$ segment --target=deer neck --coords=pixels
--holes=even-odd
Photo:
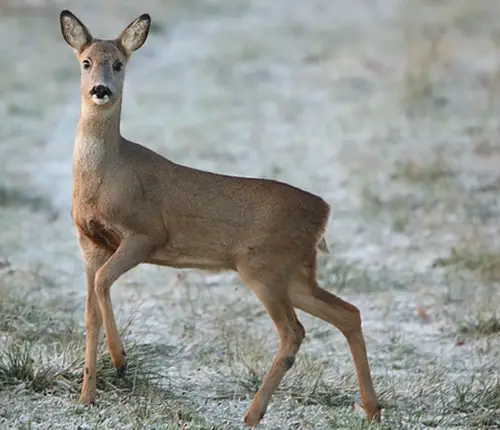
[[[77,170],[84,171],[94,171],[99,169],[107,160],[111,160],[118,155],[121,138],[120,131],[121,105],[107,109],[103,109],[98,106],[90,105],[82,101],[81,112],[77,128],[73,158],[74,166]]]

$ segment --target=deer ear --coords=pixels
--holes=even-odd
[[[151,21],[150,14],[143,14],[136,19],[132,22],[124,29],[120,35],[117,40],[127,54],[128,55],[140,48],[146,40],[148,35]]]
[[[90,33],[83,23],[73,14],[67,10],[63,10],[60,15],[61,32],[66,42],[80,54],[88,45],[92,41],[92,37]]]

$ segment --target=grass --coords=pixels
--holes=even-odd
[[[429,213],[440,207],[456,205],[458,187],[455,181],[457,173],[451,168],[447,159],[443,154],[439,153],[424,161],[419,161],[413,158],[402,159],[396,162],[390,175],[391,182],[384,186],[375,187],[371,184],[364,184],[360,190],[361,211],[368,219],[379,218],[389,225],[393,232],[406,232],[408,228],[414,221],[416,216],[421,212]]]
[[[462,335],[478,337],[494,335],[500,334],[500,316],[495,314],[485,315],[479,312],[475,317],[467,319],[459,323],[458,329],[458,333]]]
[[[201,7],[182,6],[182,15],[169,3],[168,10],[152,4],[151,15],[169,17],[150,31],[159,35],[176,26],[175,37],[146,45],[142,60],[137,57],[136,103],[126,103],[135,132],[148,129],[154,141],[189,164],[205,159],[247,175],[255,172],[256,147],[243,125],[263,111],[259,137],[273,176],[298,175],[305,187],[324,196],[332,205],[332,219],[327,235],[342,245],[318,263],[319,284],[353,301],[362,311],[367,347],[377,392],[384,407],[382,424],[369,424],[351,408],[359,393],[347,342],[329,324],[301,315],[308,335],[293,367],[272,399],[261,429],[499,429],[498,301],[492,294],[498,290],[496,239],[498,235],[495,173],[485,171],[498,154],[497,104],[499,85],[497,61],[498,39],[489,38],[488,22],[496,20],[492,1],[428,0],[401,3],[413,24],[372,3],[340,20],[329,2],[296,5],[298,9],[283,14],[279,5],[217,2]],[[43,255],[40,272],[0,279],[0,428],[63,429],[240,429],[242,416],[270,365],[278,339],[262,306],[236,281],[204,284],[202,276],[188,276],[192,286],[169,287],[155,270],[146,271],[133,288],[125,282],[114,287],[116,313],[144,299],[148,310],[125,337],[130,369],[127,379],[117,379],[103,341],[99,353],[99,397],[94,407],[77,405],[83,357],[83,297],[68,286],[83,273],[76,261],[74,232],[63,217],[49,226],[28,212],[44,209],[44,199],[28,189],[0,187],[0,209],[16,218],[0,228],[10,232],[0,249],[1,276]],[[77,94],[74,57],[60,55],[66,49],[49,10],[46,28],[37,27],[37,39],[21,38],[27,25],[5,21],[0,27],[16,49],[5,49],[4,95],[18,104],[4,106],[3,151],[13,182],[18,176],[16,161],[23,161],[23,173],[40,167],[40,157],[30,160],[31,148],[40,148],[49,166],[64,155],[47,152],[40,142],[49,139],[71,94]],[[476,227],[491,244],[462,243],[448,256],[450,245]],[[187,146],[168,133],[196,123]],[[302,153],[304,164],[318,169],[316,176],[287,161]],[[429,322],[414,316],[417,302],[430,312]],[[133,5],[120,4],[116,15],[134,17]],[[35,102],[43,117],[21,108],[24,100]],[[425,118],[401,115],[401,99],[407,112],[424,112]],[[53,76],[54,85],[39,85],[39,76]],[[97,18],[105,14],[95,2],[88,6]],[[480,195],[468,191],[493,178]],[[432,270],[430,262],[443,255],[439,264],[447,270]],[[359,176],[349,171],[351,165],[370,172]],[[22,241],[14,227],[22,215]],[[46,239],[57,243],[40,243],[38,225]],[[467,339],[462,347],[455,344],[457,334]],[[150,110],[152,98],[165,108]],[[340,142],[347,142],[354,150],[341,151]],[[67,132],[60,149],[70,144]],[[443,300],[443,291],[450,291],[450,301]],[[367,60],[378,66],[367,71]],[[105,13],[114,11],[111,1]]]
[[[500,146],[497,141],[495,137],[485,136],[481,138],[478,138],[474,145],[474,152],[479,155],[486,157],[493,156],[498,156],[500,153]]]
[[[477,339],[490,336],[497,337],[500,333],[500,316],[498,312],[498,300],[497,287],[500,281],[500,253],[495,250],[484,245],[479,241],[465,241],[452,248],[448,256],[439,258],[434,261],[433,266],[444,268],[455,278],[463,273],[473,276],[467,281],[470,286],[474,279],[479,282],[472,288],[466,288],[459,295],[458,303],[463,303],[462,309],[459,308],[452,318],[456,327],[456,332],[460,339],[468,338]]]
[[[52,204],[47,198],[35,195],[32,194],[23,189],[8,187],[0,185],[0,207],[12,207],[16,208],[21,207],[26,207],[33,211],[49,211],[53,210]]]
[[[10,344],[8,343],[4,345],[2,355],[0,358],[0,390],[4,390],[9,389],[21,384],[28,390],[36,392],[44,392],[50,388],[55,387],[54,383],[57,377],[51,374],[51,369],[40,370],[35,367],[33,359],[30,352],[31,346],[29,343],[14,343]]]
[[[400,19],[403,44],[403,57],[405,61],[402,73],[401,97],[408,114],[424,113],[429,116],[436,112],[436,108],[447,106],[452,102],[453,95],[448,89],[449,83],[460,78],[459,67],[455,67],[457,63],[459,47],[465,40],[471,40],[476,36],[479,21],[485,34],[491,41],[493,45],[498,46],[498,32],[490,17],[488,2],[474,2],[469,0],[445,1],[436,2],[431,0],[405,2],[401,7]],[[482,80],[487,92],[489,106],[498,90],[498,70],[494,70]]]
[[[326,257],[318,258],[317,277],[319,285],[335,294],[352,293],[372,293],[384,291],[391,289],[397,290],[404,287],[405,280],[398,281],[393,275],[390,270],[382,270],[372,271],[365,268],[357,262],[347,260],[334,255]]]
[[[100,349],[97,369],[98,409],[108,409],[109,413],[113,413],[113,405],[107,406],[108,400],[118,401],[126,411],[122,420],[130,422],[134,428],[140,428],[160,425],[164,428],[183,428],[216,429],[216,426],[209,425],[179,396],[169,389],[165,389],[165,379],[159,372],[158,361],[154,362],[155,350],[140,344],[130,343],[125,345],[129,365],[126,377],[119,377],[111,364],[103,342]],[[65,350],[45,360],[34,352],[41,346],[37,343],[25,341],[20,343],[15,339],[7,342],[0,356],[0,392],[8,390],[17,392],[48,395],[76,401],[81,387],[84,351],[81,338],[79,344],[58,344]],[[77,406],[76,413],[86,415],[92,412],[92,408]],[[61,355],[62,360],[57,360],[57,355]]]
[[[485,381],[475,381],[476,375],[474,375],[468,384],[455,384],[454,389],[454,395],[447,405],[450,412],[472,415],[473,417],[467,421],[476,428],[498,428],[500,425],[500,380],[495,378]]]
[[[500,252],[486,248],[477,244],[463,244],[452,248],[449,256],[437,259],[433,262],[434,267],[447,267],[451,266],[457,269],[463,269],[471,272],[484,282],[488,283],[500,281]]]
[[[352,415],[351,411],[347,410],[342,414],[335,414],[329,422],[329,429],[377,429],[382,430],[400,428],[425,429],[432,428],[496,429],[500,422],[500,390],[499,380],[495,378],[489,380],[479,373],[475,373],[459,382],[445,381],[431,374],[426,375],[418,381],[418,385],[414,387],[413,395],[406,397],[394,398],[391,406],[383,409],[383,420],[381,424],[370,424]]]
[[[278,350],[276,346],[269,347],[268,337],[256,338],[248,329],[232,327],[232,333],[221,334],[221,338],[226,339],[221,347],[224,351],[224,359],[216,363],[212,362],[208,364],[213,370],[213,376],[210,383],[213,394],[208,394],[209,398],[214,400],[229,399],[251,400],[261,385],[265,374],[271,366],[273,355]],[[303,405],[319,405],[331,407],[344,406],[354,403],[354,397],[345,392],[338,391],[334,387],[339,384],[339,380],[326,380],[325,375],[328,363],[305,352],[299,352],[295,364],[276,391],[276,398],[286,398]],[[275,332],[270,335],[275,336]]]
[[[360,194],[361,202],[361,211],[367,218],[371,218],[375,217],[380,218],[389,217],[389,221],[391,225],[392,230],[398,232],[403,232],[411,222],[412,212],[420,206],[420,203],[411,196],[397,195],[389,197],[381,197],[370,185],[363,186]]]
[[[404,160],[396,163],[394,171],[391,179],[404,181],[411,184],[419,184],[429,186],[433,186],[440,185],[444,181],[454,177],[455,173],[450,167],[445,158],[442,154],[434,156],[430,161],[421,162],[411,159]]]
[[[82,376],[84,350],[81,337],[78,343],[60,341],[51,345],[51,360],[45,359],[48,345],[28,340],[20,341],[11,337],[5,343],[0,359],[0,390],[10,389],[21,386],[25,390],[32,391],[38,393],[61,395],[75,395],[79,392]],[[143,394],[153,390],[160,377],[151,364],[152,351],[140,347],[140,345],[128,344],[127,353],[130,358],[129,378],[119,378],[106,353],[105,345],[102,343],[97,368],[98,390],[102,392],[119,390],[133,394]]]
[[[418,115],[431,116],[441,108],[446,106],[450,103],[449,94],[446,90],[449,78],[453,74],[454,48],[453,44],[455,33],[460,17],[469,13],[464,6],[466,2],[435,2],[428,0],[418,2],[407,2],[401,6],[401,15],[400,19],[403,45],[402,54],[404,65],[401,76],[401,100],[408,116],[412,117]]]
[[[71,409],[75,411],[75,418],[82,415],[91,421],[95,419],[92,408],[74,405],[80,391],[83,376],[84,356],[84,335],[71,316],[56,311],[61,308],[54,301],[54,307],[41,306],[35,294],[25,295],[12,291],[5,277],[0,279],[0,379],[0,395],[34,399],[41,395],[45,399],[59,398],[63,402],[72,404]],[[104,340],[100,344],[97,367],[98,410],[103,408],[112,410],[113,406],[106,406],[109,399],[118,398],[122,409],[120,414],[122,422],[133,422],[133,428],[162,424],[162,428],[216,429],[216,426],[208,425],[189,404],[188,399],[182,397],[181,391],[171,387],[171,382],[159,371],[168,366],[163,355],[159,354],[155,345],[128,340],[125,336],[125,345],[128,361],[127,376],[119,377],[110,360]],[[22,423],[21,428],[30,428],[35,425],[34,418]],[[121,335],[127,330],[126,325]]]
[[[428,104],[429,102],[435,105],[438,100],[438,94],[437,89],[439,85],[436,76],[436,68],[439,67],[441,60],[441,53],[440,48],[443,38],[443,34],[439,27],[436,27],[419,23],[411,26],[409,25],[404,28],[404,38],[406,57],[405,67],[403,75],[403,99],[406,105],[413,108],[417,105]]]

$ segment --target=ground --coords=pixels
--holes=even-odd
[[[0,1],[1,68],[0,86],[0,429],[243,429],[242,417],[277,347],[276,333],[262,307],[236,276],[141,266],[122,277],[111,290],[115,311],[125,337],[130,365],[127,379],[117,379],[104,346],[101,350],[98,401],[92,408],[76,404],[82,376],[84,287],[83,266],[69,214],[72,144],[79,111],[78,64],[60,34],[58,16],[62,7],[74,11],[97,37],[115,37],[128,22],[145,11],[151,13],[154,23],[147,43],[133,58],[127,72],[122,131],[127,138],[138,141],[179,163],[223,173],[279,179],[322,196],[333,207],[326,236],[331,253],[319,259],[319,283],[360,308],[375,384],[383,409],[383,423],[369,425],[352,405],[360,400],[349,352],[343,336],[325,323],[298,313],[308,333],[295,365],[272,400],[260,429],[500,429],[500,272],[499,177],[500,3],[493,0],[363,0],[350,3],[337,0],[284,1],[248,0],[95,1]]]

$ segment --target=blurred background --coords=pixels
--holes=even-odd
[[[332,254],[320,259],[320,283],[360,307],[376,384],[385,410],[385,428],[499,428],[500,290],[499,192],[500,188],[499,94],[500,87],[500,2],[493,0],[310,0],[306,2],[277,0],[158,0],[130,1],[0,0],[0,323],[0,421],[7,428],[65,428],[81,424],[103,428],[238,428],[244,411],[276,348],[275,332],[259,304],[233,274],[209,275],[200,272],[141,267],[124,276],[112,290],[115,307],[130,342],[138,342],[137,359],[161,364],[160,386],[170,385],[169,399],[180,399],[174,406],[158,394],[158,404],[139,396],[116,411],[116,401],[125,397],[104,384],[101,405],[91,412],[74,406],[81,370],[74,362],[82,355],[84,290],[83,267],[69,216],[72,147],[79,110],[79,67],[72,51],[62,39],[58,20],[61,9],[71,9],[97,38],[115,38],[132,19],[147,11],[153,20],[149,38],[128,64],[121,133],[178,163],[221,173],[279,179],[322,196],[333,208],[326,237]],[[299,315],[309,333],[296,365],[273,402],[261,428],[366,428],[351,408],[357,389],[348,350],[342,336],[324,323]],[[42,370],[56,372],[64,387],[47,377],[37,391],[32,382]],[[14,373],[11,355],[27,358],[25,374]],[[126,396],[136,395],[128,386]]]

